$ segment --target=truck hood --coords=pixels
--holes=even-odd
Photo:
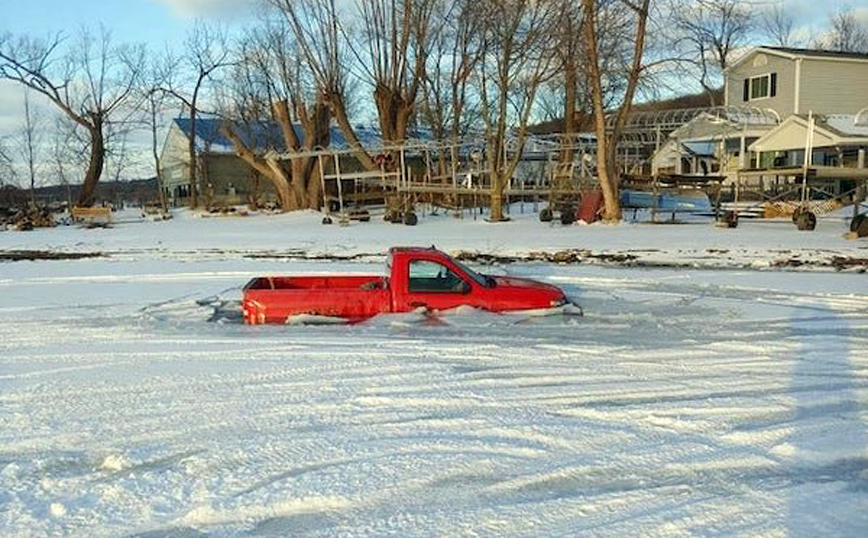
[[[497,287],[519,288],[553,292],[557,295],[561,295],[562,293],[560,289],[555,286],[543,283],[532,279],[515,277],[490,276],[492,277],[496,283]]]

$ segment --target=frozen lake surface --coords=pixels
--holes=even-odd
[[[748,534],[778,536],[862,536],[868,527],[868,274],[852,271],[770,269],[783,253],[821,261],[832,256],[868,257],[865,241],[844,241],[842,222],[822,220],[818,232],[806,235],[783,223],[746,223],[733,232],[704,225],[552,228],[529,218],[505,225],[432,218],[414,229],[378,223],[324,229],[315,215],[120,223],[109,231],[60,228],[28,234],[0,232],[0,251],[27,248],[71,252],[101,251],[106,257],[79,260],[0,262],[0,535],[233,536],[515,536]],[[286,253],[377,253],[394,244],[428,244],[432,238],[444,249],[518,255],[537,249],[588,248],[592,253],[633,252],[648,259],[693,267],[636,268],[605,264],[511,263],[476,267],[485,272],[533,277],[561,286],[585,308],[585,318],[502,316],[473,311],[446,313],[438,324],[417,315],[382,316],[355,326],[245,326],[228,319],[210,321],[215,303],[236,301],[247,278],[262,273],[382,272],[381,259],[303,260]]]

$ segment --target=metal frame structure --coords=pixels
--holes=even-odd
[[[421,201],[446,205],[458,210],[477,207],[491,195],[491,171],[485,168],[486,140],[479,136],[471,136],[454,142],[411,139],[402,145],[366,148],[369,153],[396,156],[394,165],[377,171],[349,171],[341,164],[355,152],[353,148],[319,148],[313,151],[281,154],[280,159],[315,156],[322,170],[330,170],[321,177],[327,213],[331,202],[336,204],[342,214],[346,209],[347,201],[355,197],[345,192],[345,182],[351,182],[355,186],[378,187],[384,195],[390,193],[401,198],[406,206]],[[577,196],[582,190],[596,185],[596,136],[587,132],[566,136],[562,134],[528,135],[519,146],[518,137],[507,137],[502,151],[509,157],[521,152],[521,162],[542,164],[544,171],[535,181],[512,177],[503,192],[508,204],[510,197],[539,201],[542,197],[551,201],[564,196]],[[624,130],[618,142],[619,162],[624,174],[649,175],[648,190],[663,191],[667,184],[645,172],[649,161],[672,132],[703,114],[720,120],[728,125],[775,125],[781,120],[773,110],[734,105],[654,111],[635,111],[628,115]],[[415,174],[409,164],[411,160],[422,162],[421,173]],[[609,116],[606,125],[611,129],[616,118]]]

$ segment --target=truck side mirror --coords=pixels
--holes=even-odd
[[[467,282],[462,280],[460,283],[459,288],[460,293],[465,294],[466,294],[470,293],[472,288],[471,287]]]

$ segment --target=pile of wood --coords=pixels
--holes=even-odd
[[[0,228],[10,230],[28,231],[35,228],[46,227],[55,227],[56,223],[51,212],[46,208],[39,207],[35,208],[7,208],[0,212]]]

